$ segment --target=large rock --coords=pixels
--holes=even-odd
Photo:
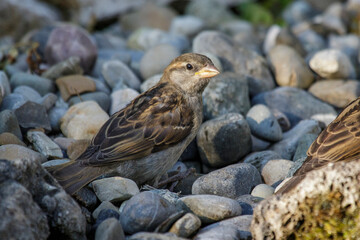
[[[291,236],[295,238],[302,239],[316,236],[316,239],[330,239],[334,238],[345,239],[354,237],[355,238],[360,235],[360,226],[359,221],[354,220],[359,218],[360,187],[360,160],[355,160],[350,162],[341,162],[329,164],[323,168],[309,172],[300,183],[287,192],[281,195],[276,195],[268,199],[263,201],[255,208],[251,231],[255,240],[266,239],[287,239]]]
[[[230,72],[225,72],[212,78],[209,84],[205,89],[203,94],[203,98],[204,114],[205,119],[211,119],[229,113],[240,113],[244,116],[250,108],[249,92],[248,87],[247,78],[245,75],[241,75]]]
[[[96,102],[92,101],[86,101],[73,105],[66,113],[61,119],[60,127],[64,135],[70,138],[79,139],[91,139],[99,130],[103,124],[107,121],[109,117],[107,113],[102,110],[100,106]]]
[[[36,128],[42,128],[48,131],[52,130],[51,129],[50,120],[47,113],[45,106],[32,102],[28,101],[20,107],[15,110],[14,112],[21,128],[25,129]]]
[[[331,106],[313,97],[312,95],[305,91],[297,88],[289,87],[279,87],[271,91],[265,92],[260,94],[256,96],[252,99],[252,105],[258,104],[262,104],[267,105],[270,109],[274,109],[278,110],[286,115],[290,122],[292,126],[296,125],[298,122],[304,119],[310,119],[312,115],[321,114],[333,114],[337,115],[335,109]]]

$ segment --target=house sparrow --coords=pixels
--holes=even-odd
[[[345,161],[351,161],[360,158],[360,98],[358,98],[352,102],[338,115],[336,119],[329,124],[321,133],[308,149],[307,154],[308,155],[303,164],[294,174],[293,177],[280,186],[276,194],[286,193],[297,185],[305,176],[307,172],[320,168],[332,162]]]
[[[175,58],[165,70],[161,79],[156,85],[137,97],[127,106],[110,117],[95,136],[86,150],[77,160],[49,168],[48,170],[65,189],[68,193],[72,195],[93,180],[104,174],[116,171],[116,175],[131,179],[140,185],[146,183],[156,186],[161,176],[173,166],[187,146],[195,137],[202,122],[203,113],[202,94],[210,79],[219,73],[210,59],[202,54],[188,53]]]

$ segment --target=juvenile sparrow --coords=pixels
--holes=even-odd
[[[77,160],[49,168],[48,171],[53,175],[69,194],[73,194],[93,180],[104,174],[115,172],[120,176],[132,179],[138,184],[147,183],[156,186],[160,177],[173,166],[187,146],[195,137],[202,121],[203,114],[202,93],[211,78],[219,73],[210,59],[203,55],[192,53],[188,53],[175,58],[165,70],[161,79],[156,85],[137,97],[127,106],[110,117],[95,136],[87,149]]]
[[[286,193],[298,184],[305,176],[307,172],[320,168],[332,162],[345,161],[351,161],[360,158],[360,98],[358,98],[350,103],[337,117],[337,118],[328,125],[311,145],[307,152],[307,157],[302,166],[294,173],[293,177],[286,182],[279,189],[276,193],[279,194]]]

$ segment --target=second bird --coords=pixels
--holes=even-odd
[[[115,171],[121,176],[132,179],[138,184],[147,183],[156,186],[161,176],[174,165],[190,142],[194,139],[202,122],[202,93],[211,78],[220,73],[214,66],[211,60],[202,54],[188,53],[180,56],[173,60],[165,70],[159,83],[137,97],[123,109],[111,116],[95,136],[86,150],[77,160],[53,167],[47,169],[65,189],[69,194],[73,194],[92,181],[102,175]]]

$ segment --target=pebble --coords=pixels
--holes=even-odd
[[[259,138],[267,141],[276,142],[282,139],[282,130],[277,120],[268,107],[262,104],[256,104],[250,109],[246,115],[246,120],[250,128],[252,134]]]
[[[141,92],[144,92],[157,84],[160,80],[162,76],[162,74],[158,74],[156,75],[155,75],[147,79],[141,84],[140,88]]]
[[[140,232],[130,236],[131,237],[127,239],[130,240],[187,240],[184,238],[180,238],[173,234],[170,234],[166,233],[166,234],[147,232]]]
[[[115,211],[118,212],[118,208],[114,205],[111,203],[107,201],[103,201],[92,213],[93,218],[96,219],[97,219],[100,213],[101,212],[105,210],[106,210],[110,209]]]
[[[120,223],[117,219],[113,218],[108,218],[101,223],[96,230],[95,236],[95,240],[125,240],[125,235],[123,231],[122,227]]]
[[[225,197],[232,198],[236,198],[244,194],[249,194],[252,188],[257,185],[262,183],[261,176],[259,172],[255,167],[250,164],[246,163],[238,163],[211,172],[203,176],[198,178],[194,183],[192,187],[192,194],[212,194]]]
[[[126,89],[121,89],[114,91],[111,95],[111,100],[110,115],[114,115],[113,114],[127,106],[131,101],[139,95],[139,94],[136,90],[129,88],[124,88]]]
[[[13,134],[21,140],[23,139],[19,124],[15,114],[10,110],[4,110],[0,112],[0,133],[8,132]]]
[[[74,139],[63,137],[56,137],[53,141],[63,150],[67,150],[67,148],[73,143],[77,141]]]
[[[14,94],[18,94],[23,96],[26,101],[38,102],[41,97],[41,96],[37,91],[30,87],[24,85],[16,87],[13,91]]]
[[[72,106],[79,103],[89,101],[93,101],[97,103],[105,112],[108,112],[111,103],[111,99],[109,95],[103,92],[93,92],[89,93],[85,93],[79,96],[74,96],[70,98],[68,102],[70,106]]]
[[[78,139],[80,140],[76,140],[70,144],[67,148],[67,153],[70,159],[74,160],[78,158],[87,148],[90,145],[91,139]]]
[[[240,196],[236,199],[240,204],[243,203],[249,204],[253,209],[257,207],[256,206],[263,200],[263,198],[255,197],[249,194],[245,194]]]
[[[120,213],[119,211],[115,211],[112,209],[102,209],[99,213],[95,223],[93,226],[95,228],[97,228],[103,221],[108,219],[113,218],[117,220],[121,219],[120,218]]]
[[[0,146],[0,159],[4,159],[10,161],[18,159],[26,159],[29,161],[37,161],[42,163],[47,161],[46,157],[43,155],[28,148],[18,145],[12,144],[8,144],[10,145],[4,145]]]
[[[315,11],[310,4],[306,1],[294,1],[296,2],[291,2],[285,9],[282,15],[284,19],[289,25],[293,25],[299,22],[301,22],[305,20],[308,20],[315,15]]]
[[[339,50],[335,49],[326,49],[316,53],[310,60],[309,64],[312,70],[323,78],[328,79],[352,79],[356,78],[356,73],[354,67],[348,57],[348,56],[343,53]]]
[[[194,214],[190,213],[186,213],[186,214],[175,222],[170,229],[169,232],[176,234],[177,236],[187,238],[194,234],[201,226],[201,220]]]
[[[331,106],[319,100],[314,97],[309,93],[303,90],[297,88],[289,87],[279,87],[271,91],[265,92],[260,94],[256,96],[252,99],[252,105],[259,104],[263,104],[269,107],[272,111],[275,109],[285,114],[289,120],[292,126],[294,126],[304,119],[308,119],[312,116],[316,114],[333,114],[337,115],[335,109]]]
[[[45,107],[42,105],[32,102],[28,101],[20,107],[15,110],[14,112],[17,119],[21,128],[25,129],[34,128],[42,128],[48,131],[51,131],[50,119],[49,118]]]
[[[96,90],[96,86],[95,82],[91,79],[81,75],[70,75],[62,77],[56,79],[56,84],[61,94],[62,98],[66,101],[72,96],[80,95],[81,94],[85,92],[93,92]]]
[[[50,92],[54,92],[55,91],[55,87],[54,83],[50,80],[46,78],[40,77],[36,75],[31,75],[33,74],[18,72],[20,73],[15,73],[10,79],[10,84],[12,89],[14,89],[19,86],[27,86],[32,88],[42,95],[42,96]]]
[[[273,195],[275,189],[272,187],[266,184],[260,184],[256,186],[255,186],[251,193],[252,196],[257,197],[264,198],[264,199],[269,197]]]
[[[224,72],[212,78],[209,84],[205,89],[203,93],[204,119],[212,119],[228,113],[240,113],[244,116],[250,108],[250,103],[248,87],[247,79],[244,75],[240,75],[230,72]]]
[[[73,196],[81,206],[86,208],[88,211],[91,210],[96,209],[94,208],[98,206],[98,201],[97,197],[93,191],[88,187],[84,187],[81,189],[73,195]],[[89,211],[88,215],[91,216],[91,214]]]
[[[149,78],[157,74],[161,74],[174,58],[178,57],[180,54],[179,50],[173,46],[168,44],[161,44],[153,47],[146,51],[140,62],[140,70],[141,76],[145,79]]]
[[[70,161],[69,159],[56,159],[54,160],[50,160],[43,163],[42,164],[42,165],[44,168],[54,166],[60,165],[66,163]]]
[[[103,92],[107,94],[110,94],[111,92],[110,88],[109,88],[105,82],[105,81],[98,80],[96,79],[92,79],[95,83],[96,87],[96,91]]]
[[[171,33],[183,35],[189,37],[193,37],[202,30],[203,30],[205,25],[204,21],[200,18],[190,15],[185,15],[181,16],[178,16],[173,19],[170,26],[170,30],[169,30]]]
[[[236,216],[241,215],[242,210],[240,204],[236,201],[230,198],[212,195],[201,194],[203,195],[193,195],[187,196],[180,198],[180,202],[181,200],[191,212],[198,216],[203,224],[207,224],[211,223]]]
[[[360,47],[360,41],[357,35],[353,34],[349,34],[341,36],[335,35],[330,35],[329,38],[329,48],[337,49],[346,54],[354,65],[355,66],[358,56],[358,50]]]
[[[116,202],[121,202],[125,200],[129,199],[140,192],[138,187],[135,182],[129,179],[124,178],[120,177],[109,177],[111,178],[106,178],[93,181],[92,184],[95,193],[100,201],[108,201],[113,203]]]
[[[18,108],[23,105],[26,101],[25,97],[23,95],[15,93],[11,93],[2,99],[2,101],[0,105],[0,109],[1,111],[6,110],[14,110]]]
[[[308,29],[304,31],[299,32],[297,36],[299,40],[302,44],[305,49],[308,53],[316,52],[326,48],[327,44],[326,40],[319,34],[313,30],[312,29]]]
[[[134,89],[137,90],[140,88],[141,83],[137,76],[134,73],[126,64],[118,60],[109,60],[104,63],[101,70],[102,75],[104,78],[107,84],[112,88],[114,88],[119,82],[124,84],[129,87]]]
[[[51,32],[46,45],[45,52],[45,60],[51,65],[61,62],[68,59],[69,57],[76,56],[80,58],[80,64],[86,73],[90,72],[94,64],[97,57],[97,49],[88,32],[81,28],[73,25],[68,24],[64,24],[57,27]]]
[[[309,92],[319,99],[320,99],[339,108],[344,108],[351,102],[359,96],[360,96],[360,82],[357,80],[323,80],[315,83],[309,88]]]
[[[268,162],[271,160],[275,159],[279,159],[282,157],[277,152],[270,150],[264,150],[266,151],[253,152],[246,156],[243,160],[244,163],[248,163],[254,166],[261,172],[263,168],[266,164]]]
[[[57,95],[56,95],[53,93],[49,93],[45,95],[42,98],[38,99],[37,103],[38,103],[44,106],[47,111],[51,110],[53,106],[54,106],[58,99]]]
[[[252,146],[251,151],[252,152],[262,151],[267,149],[271,144],[271,143],[258,138],[253,135],[251,135]]]
[[[0,90],[2,97],[5,97],[11,93],[11,90],[10,83],[7,76],[4,71],[0,71]]]
[[[283,140],[280,141],[271,146],[270,149],[280,154],[282,159],[292,159],[296,150],[299,141],[302,136],[308,133],[318,134],[322,131],[321,130],[317,121],[313,120],[302,120],[293,128],[287,132],[283,134]]]
[[[76,139],[92,139],[104,123],[108,120],[109,116],[96,102],[92,101],[88,101],[84,102],[78,103],[69,108],[65,115],[61,118],[60,123],[60,127],[62,132],[66,137]]]
[[[277,45],[271,49],[268,55],[269,60],[274,70],[276,83],[280,86],[288,86],[306,89],[309,87],[314,80],[314,77],[304,60],[294,49],[288,46],[284,45]]]
[[[70,75],[81,75],[83,74],[83,70],[80,64],[81,62],[80,57],[76,56],[71,56],[71,57],[54,65],[41,74],[41,76],[48,79],[55,80],[61,77],[62,77]]]
[[[294,162],[289,160],[283,159],[272,159],[274,160],[269,160],[263,167],[261,171],[262,178],[263,178],[265,183],[269,185],[272,185],[277,182],[285,179],[291,167],[292,168],[294,164]]]
[[[27,134],[27,138],[32,145],[34,149],[42,154],[47,158],[63,158],[63,154],[59,146],[55,143],[46,135],[42,132],[38,131],[28,131]]]
[[[223,115],[217,118],[207,121],[201,125],[196,139],[201,159],[202,162],[211,167],[222,167],[239,161],[240,159],[251,151],[251,140],[250,129],[246,121],[241,114],[234,113],[228,113],[230,114]]]
[[[176,212],[175,206],[165,199],[157,194],[150,192],[141,192],[130,199],[126,204],[121,214],[120,219],[121,225],[123,226],[125,233],[132,234],[143,231],[153,231],[162,223],[169,217]]]
[[[299,140],[297,145],[296,150],[293,157],[293,161],[295,161],[298,159],[305,157],[307,157],[307,151],[312,143],[315,141],[318,136],[318,134],[310,133],[306,134],[304,134]]]
[[[4,133],[0,133],[0,145],[14,144],[26,147],[25,143],[22,141],[15,135],[11,133],[7,132],[2,132]]]
[[[51,109],[50,109],[48,113],[48,114],[50,120],[50,124],[53,131],[59,132],[60,130],[60,119],[64,116],[68,109],[68,108],[59,107],[55,107]]]

